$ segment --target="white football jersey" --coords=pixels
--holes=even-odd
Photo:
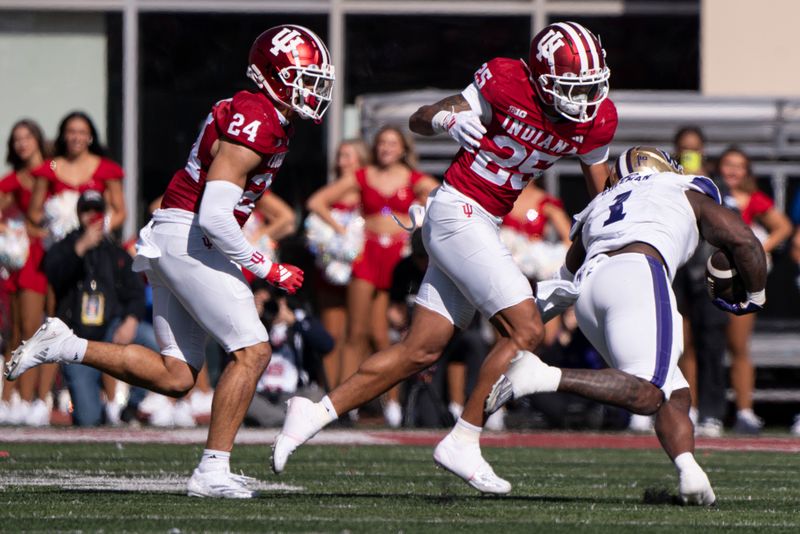
[[[585,209],[576,216],[572,232],[573,240],[580,231],[587,259],[599,254],[617,250],[635,242],[644,242],[657,249],[665,261],[670,278],[674,277],[676,270],[692,256],[699,241],[699,232],[695,215],[685,194],[687,190],[693,190],[709,196],[717,203],[721,202],[719,190],[710,178],[699,176],[687,176],[668,172],[645,175],[634,173],[624,177],[614,186],[604,191],[594,198]]]

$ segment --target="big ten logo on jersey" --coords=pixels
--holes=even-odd
[[[283,28],[280,32],[275,35],[272,40],[272,45],[270,52],[277,57],[279,52],[284,53],[290,53],[296,51],[297,46],[304,42],[300,32],[294,29],[288,28]]]
[[[554,60],[554,53],[565,44],[563,37],[560,32],[557,32],[551,28],[539,42],[537,49],[536,59],[541,61],[543,57],[547,59],[550,64],[552,64]]]
[[[487,81],[492,78],[492,74],[488,67],[488,63],[484,63],[476,72],[474,76],[476,86],[480,89],[484,86]]]

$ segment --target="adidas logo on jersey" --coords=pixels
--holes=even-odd
[[[584,136],[580,135],[576,136],[573,136],[572,139],[574,141],[577,143],[582,143],[584,139]]]

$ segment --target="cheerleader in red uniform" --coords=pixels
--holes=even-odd
[[[402,257],[408,241],[408,233],[397,225],[392,216],[409,226],[408,209],[414,201],[424,205],[429,192],[439,184],[436,180],[414,169],[415,157],[411,143],[401,131],[394,127],[384,127],[377,133],[373,149],[373,164],[346,175],[321,190],[309,200],[308,207],[341,234],[346,231],[330,214],[331,207],[351,192],[359,193],[362,213],[365,220],[365,240],[363,252],[352,264],[352,278],[347,291],[348,323],[342,358],[339,380],[342,381],[352,375],[369,352],[370,331],[372,326],[375,349],[381,350],[389,346],[387,311],[389,302],[388,292],[394,267]],[[396,390],[390,393],[384,414],[390,426],[399,426],[403,420]]]
[[[89,116],[82,112],[76,111],[67,115],[59,124],[59,133],[54,146],[54,157],[46,160],[32,172],[35,179],[27,217],[36,225],[42,226],[46,223],[45,210],[46,200],[58,201],[59,194],[64,199],[74,198],[75,206],[62,206],[62,212],[76,213],[78,195],[88,190],[95,190],[103,194],[109,210],[106,220],[107,230],[115,230],[121,227],[126,217],[126,213],[122,183],[124,173],[119,165],[105,156],[106,152],[100,143],[96,128]],[[41,374],[37,379],[40,396],[47,394],[52,387],[58,369],[57,365],[43,365],[28,372]],[[136,325],[131,317],[121,323],[114,336],[114,342],[125,344],[131,342],[136,333]],[[23,322],[23,339],[29,339],[41,325],[42,315],[34,315]],[[110,377],[104,375],[104,388],[109,399],[113,399],[116,381]],[[51,226],[48,239],[65,237],[62,235],[55,235]],[[60,228],[62,234],[72,229]]]
[[[47,291],[47,281],[39,267],[43,254],[40,238],[44,235],[41,229],[29,224],[28,229],[30,245],[27,260],[20,270],[12,272],[10,277],[4,282],[4,288],[10,297],[11,335],[7,348],[16,347],[25,335],[31,336],[41,323],[44,314]],[[41,128],[32,120],[22,119],[13,126],[7,144],[8,148],[6,160],[14,170],[0,180],[3,212],[17,211],[26,215],[30,203],[34,180],[32,170],[41,165],[44,158],[45,145]],[[49,423],[49,412],[42,398],[34,402],[36,382],[34,369],[29,376],[24,376],[18,381],[23,402],[12,406],[11,401],[14,383],[6,382],[0,404],[0,422],[12,424],[25,424],[40,425]]]
[[[327,389],[331,390],[340,384],[341,358],[342,347],[345,339],[347,322],[347,281],[340,285],[328,279],[318,267],[315,282],[315,294],[321,322],[326,330],[334,338],[334,348],[323,359]],[[342,142],[337,151],[335,173],[335,181],[345,176],[353,176],[358,169],[366,167],[370,162],[369,148],[361,139],[350,139]],[[360,194],[354,189],[345,193],[328,207],[330,211],[353,215],[359,213]],[[310,212],[317,203],[324,188],[308,198],[306,206]],[[373,334],[376,329],[372,328]]]

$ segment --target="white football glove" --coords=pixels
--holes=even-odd
[[[471,110],[456,112],[442,110],[436,113],[433,118],[431,123],[434,130],[438,132],[446,132],[452,137],[466,150],[472,153],[480,147],[480,142],[487,130],[481,122],[478,114]]]

